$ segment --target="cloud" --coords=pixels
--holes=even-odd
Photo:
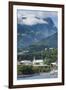
[[[40,23],[46,23],[47,25],[47,21],[44,20],[40,18],[35,17],[35,15],[34,15],[28,14],[30,15],[22,16],[18,17],[18,23],[20,24],[31,25],[40,24],[38,23],[42,24]]]
[[[43,23],[46,23],[47,25],[47,21],[41,20],[43,19],[38,19],[34,17],[26,17],[26,19],[22,19],[22,24],[29,25],[33,25],[41,23],[39,24]]]
[[[44,11],[40,11],[32,10],[34,11],[30,10],[18,10],[17,13],[18,24],[32,25],[46,23],[47,24],[49,23],[45,20],[44,19],[44,18],[49,17],[53,18],[53,20],[56,20],[54,18],[57,17],[57,12],[50,12]],[[56,23],[57,23],[57,19],[56,22],[54,21]]]

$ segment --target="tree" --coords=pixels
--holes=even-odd
[[[56,62],[57,58],[57,48],[52,48],[54,49],[48,49],[43,52],[44,62],[46,64],[51,64],[52,62]]]

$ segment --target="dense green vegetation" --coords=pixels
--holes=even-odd
[[[50,66],[40,67],[39,65],[38,67],[34,66],[24,65],[18,65],[17,70],[17,74],[20,75],[25,75],[37,73],[44,72],[49,72],[51,70]]]
[[[49,50],[49,49],[43,52],[43,58],[44,56],[43,60],[44,58],[44,63],[46,64],[50,64],[57,61],[57,49],[56,48]]]
[[[48,66],[42,66],[44,67],[39,66],[35,67],[37,66],[27,65],[18,65],[17,68],[17,73],[22,75],[23,74],[31,74],[43,72],[47,72],[51,71],[51,63],[58,61],[57,60],[57,48],[50,49],[48,47],[47,49],[40,52],[33,52],[32,54],[26,55],[22,56],[24,55],[20,56],[21,58],[21,59],[25,60],[23,59],[33,60],[34,55],[36,59],[43,59],[43,63],[47,65]]]
[[[17,73],[20,74],[33,74],[34,73],[32,69],[32,66],[27,65],[29,66],[22,65],[18,65],[17,68]]]
[[[26,60],[31,60],[32,62],[34,56],[36,59],[43,59],[45,61],[43,62],[49,64],[56,61],[57,59],[57,48],[49,49],[48,47],[46,50],[44,49],[41,51],[34,51],[30,52],[20,55],[18,55],[17,59],[19,60],[17,61]]]

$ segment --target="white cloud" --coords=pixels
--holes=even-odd
[[[22,16],[18,16],[18,23],[21,24],[30,25],[34,25],[40,23],[46,23],[47,25],[47,21],[44,20],[40,18],[41,19],[36,18],[35,15],[30,14],[28,15]]]
[[[30,25],[36,24],[38,22],[37,19],[36,19],[33,17],[27,17],[27,18],[23,20],[23,24]]]
[[[33,25],[41,23],[47,23],[47,22],[41,19],[38,19],[34,17],[26,17],[26,19],[23,19],[22,22],[23,24],[28,25]]]
[[[42,11],[38,11],[24,10],[18,10],[17,17],[18,15],[17,19],[18,17],[18,23],[21,24],[29,25],[33,25],[41,23],[47,23],[45,24],[49,23],[42,18],[50,17],[48,16],[52,17],[57,16],[57,13],[55,12],[48,12]],[[37,18],[36,19],[36,17],[37,17]]]

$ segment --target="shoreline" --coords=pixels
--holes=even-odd
[[[19,80],[23,80],[36,79],[40,79],[53,78],[57,78],[58,76],[58,72],[46,72],[44,73],[39,73],[28,75],[17,75],[17,79]]]
[[[23,78],[30,77],[38,75],[40,75],[40,73],[36,73],[34,74],[23,75],[17,75],[17,78]]]

